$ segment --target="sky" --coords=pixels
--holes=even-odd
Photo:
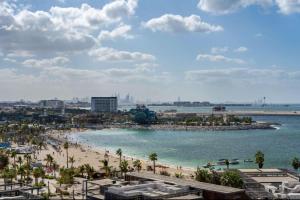
[[[119,93],[122,97],[129,92],[136,100],[166,101],[175,101],[179,96],[181,100],[221,102],[253,102],[264,97],[271,103],[300,103],[300,0],[98,0],[0,0],[0,100],[5,101],[22,99],[35,101],[41,99],[70,99],[74,97],[109,96]]]

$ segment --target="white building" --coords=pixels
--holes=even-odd
[[[118,104],[117,97],[92,97],[91,100],[91,111],[94,112],[117,112]]]

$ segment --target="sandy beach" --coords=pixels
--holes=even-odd
[[[89,164],[94,167],[97,172],[102,166],[101,160],[108,159],[109,161],[109,165],[117,169],[119,168],[119,156],[114,153],[116,152],[108,152],[103,146],[103,149],[96,149],[84,144],[72,143],[72,141],[69,141],[69,157],[74,156],[75,161],[73,166],[77,167],[84,164]],[[38,160],[39,160],[46,164],[44,160],[47,154],[51,154],[54,158],[57,163],[61,167],[66,166],[66,151],[63,147],[64,142],[68,140],[67,138],[70,133],[75,134],[73,133],[79,132],[86,131],[86,129],[74,129],[69,132],[57,131],[51,131],[46,134],[52,142],[55,141],[55,144],[47,144],[46,148],[41,151],[37,156]],[[194,169],[186,168],[179,166],[170,166],[159,162],[158,160],[156,169],[157,173],[163,170],[169,172],[173,177],[177,173],[182,173],[187,179],[194,173]],[[152,162],[148,160],[141,160],[142,164],[142,170],[146,170],[148,165],[152,166]],[[124,159],[128,160],[129,166],[133,168],[133,162],[135,159],[131,157],[123,156],[123,160]]]

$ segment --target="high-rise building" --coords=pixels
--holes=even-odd
[[[117,97],[92,97],[91,100],[91,111],[94,112],[117,112],[118,104]]]

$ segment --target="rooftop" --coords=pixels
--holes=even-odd
[[[236,188],[218,185],[208,183],[200,182],[192,180],[188,180],[180,179],[173,177],[164,176],[151,173],[143,172],[133,172],[129,173],[125,176],[129,176],[152,180],[157,180],[173,183],[177,185],[186,186],[190,186],[199,189],[210,191],[218,193],[229,194],[238,193],[245,192],[243,191],[245,190]]]

